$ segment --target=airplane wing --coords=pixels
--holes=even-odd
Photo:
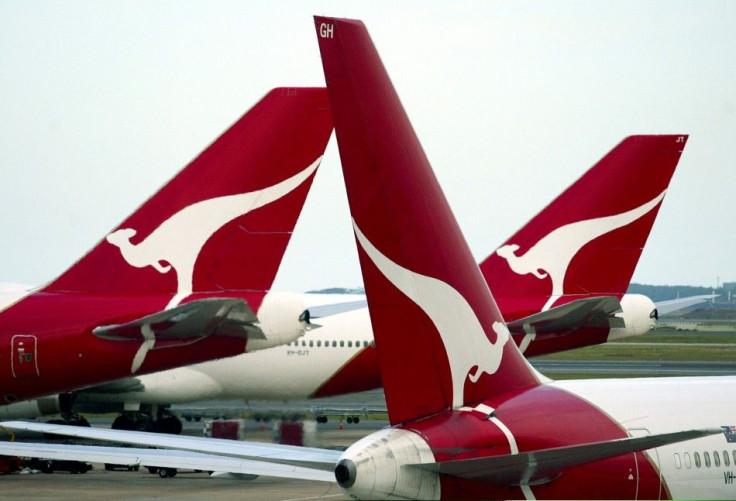
[[[655,303],[658,315],[664,315],[703,302],[714,299],[720,295],[714,294],[708,294],[704,295],[699,295],[662,301]]]
[[[285,478],[334,482],[334,472],[285,464],[252,460],[224,455],[205,454],[181,450],[120,447],[110,447],[83,445],[3,442],[0,445],[0,454],[61,460],[73,460],[133,466],[138,465],[153,466],[163,468],[184,468],[251,475],[260,475]]]
[[[304,299],[311,317],[312,318],[321,318],[340,314],[363,308],[367,308],[367,302],[365,294],[347,293],[305,293]]]
[[[145,387],[139,377],[130,377],[92,386],[76,391],[77,394],[84,393],[110,393],[114,394],[140,391],[144,391]]]
[[[415,463],[408,466],[462,478],[482,479],[491,483],[514,484],[527,483],[551,478],[568,468],[628,453],[636,452],[711,435],[722,433],[720,429],[709,429],[693,430],[578,445],[489,457],[431,463]]]
[[[353,301],[329,304],[310,306],[308,309],[312,318],[321,318],[335,315],[352,311],[363,308],[367,308],[367,301],[365,298]]]
[[[583,328],[602,327],[610,328],[619,327],[624,327],[624,319],[612,315],[621,311],[621,305],[618,299],[612,296],[599,296],[574,301],[517,320],[507,324],[509,329],[513,333],[523,334],[532,332],[536,333],[561,332]]]
[[[207,298],[193,301],[165,310],[158,312],[124,324],[97,327],[93,330],[93,334],[103,339],[119,341],[139,340],[153,337],[158,340],[178,340],[199,339],[223,331],[227,327],[227,336],[246,337],[250,339],[266,339],[265,335],[257,325],[258,319],[253,311],[243,299],[219,298]]]
[[[332,472],[341,452],[334,450],[255,442],[237,441],[222,439],[106,429],[17,421],[0,422],[0,427],[72,437],[171,449],[196,453],[213,454],[217,457],[226,457],[253,460],[257,462],[270,462],[307,468],[325,472]],[[250,471],[231,471],[235,473],[247,473],[258,474]],[[209,467],[196,469],[214,470],[219,468]],[[120,448],[123,454],[130,449]],[[49,444],[33,444],[46,447]],[[0,443],[4,447],[9,443]],[[182,468],[190,468],[182,464]],[[112,454],[112,447],[108,452]]]

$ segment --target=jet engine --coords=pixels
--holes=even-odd
[[[609,334],[608,341],[621,338],[644,335],[655,327],[657,316],[656,306],[650,298],[646,296],[638,294],[625,294],[620,301],[622,312],[615,315],[624,320],[625,327],[619,327],[611,329]]]
[[[72,395],[68,394],[61,394],[38,398],[38,399],[16,402],[8,405],[0,406],[0,420],[13,419],[28,419],[35,418],[47,415],[70,412],[72,407],[73,399]]]
[[[293,293],[277,292],[266,295],[257,313],[258,321],[257,325],[264,334],[265,339],[249,339],[246,349],[246,353],[254,351],[290,343],[312,328],[317,327],[309,322],[309,314],[302,295]]]

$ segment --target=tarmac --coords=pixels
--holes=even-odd
[[[85,474],[73,474],[62,472],[50,474],[5,475],[0,480],[3,499],[50,499],[65,500],[96,499],[157,500],[214,500],[223,499],[274,500],[348,499],[334,483],[287,480],[262,477],[251,481],[210,478],[207,473],[181,472],[172,478],[160,478],[142,469],[138,472],[118,471],[105,471],[102,465],[95,464],[95,469]]]

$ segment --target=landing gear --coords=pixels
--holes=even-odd
[[[345,419],[348,424],[358,424],[360,421],[360,417],[358,416],[347,416]],[[323,424],[328,422],[328,417],[323,415],[318,415],[315,419],[317,423],[321,423]]]
[[[90,423],[83,417],[75,413],[62,414],[62,419],[52,419],[47,421],[47,424],[56,424],[73,426],[86,427],[91,427]],[[49,437],[53,437],[53,434],[44,433],[44,436]]]
[[[176,416],[169,415],[162,418],[155,422],[154,431],[159,433],[174,434],[181,434],[183,428],[182,423]]]
[[[87,419],[73,410],[76,397],[75,393],[63,393],[58,395],[58,408],[61,419],[52,419],[47,421],[48,424],[60,424],[72,426],[91,427]]]
[[[82,416],[78,414],[75,413],[71,414],[66,414],[62,415],[62,419],[52,419],[47,421],[48,424],[59,424],[72,426],[89,427],[91,426],[89,422]]]
[[[182,430],[182,424],[181,420],[164,409],[159,409],[155,414],[152,412],[148,413],[144,411],[125,411],[115,419],[112,425],[113,429],[141,431],[170,434],[181,434]],[[156,415],[155,419],[151,416]]]
[[[133,417],[127,414],[124,414],[117,417],[113,422],[111,428],[118,430],[124,430],[131,431],[136,429],[136,422]]]

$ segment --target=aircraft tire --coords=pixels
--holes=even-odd
[[[111,428],[114,429],[131,431],[136,429],[134,421],[127,416],[123,415],[119,415],[113,422]]]
[[[177,475],[177,470],[174,468],[160,468],[159,467],[158,472],[159,477],[164,478],[171,478]]]
[[[154,427],[154,431],[160,433],[170,434],[174,434],[178,435],[181,434],[183,427],[181,420],[175,416],[167,416],[155,422]]]

